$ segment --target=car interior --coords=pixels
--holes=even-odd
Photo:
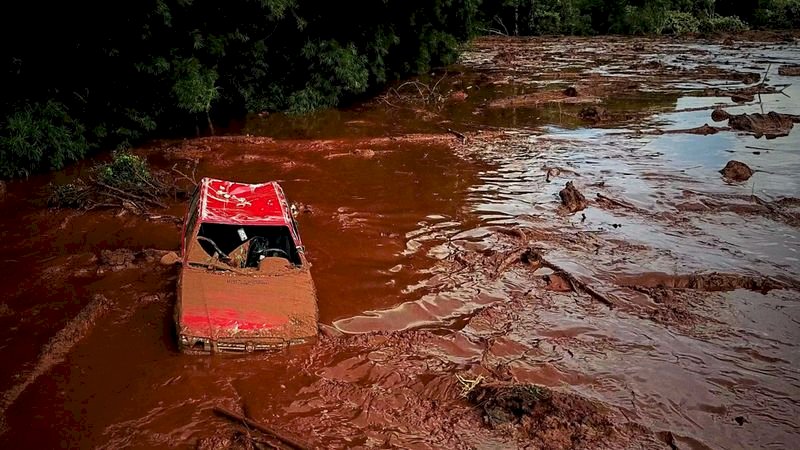
[[[244,268],[258,268],[261,260],[270,257],[284,258],[296,267],[302,264],[300,256],[292,238],[288,226],[262,226],[227,224],[201,223],[198,235],[198,240],[203,250],[211,256],[215,256],[235,267]]]

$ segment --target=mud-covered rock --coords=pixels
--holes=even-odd
[[[740,92],[735,92],[731,94],[731,100],[736,103],[744,103],[751,102],[755,100],[755,96],[752,94]]]
[[[573,182],[569,181],[564,188],[559,193],[563,205],[569,212],[575,212],[583,209],[587,206],[587,202],[582,193],[575,188]]]
[[[712,111],[711,117],[713,121],[718,122],[724,121],[730,119],[731,115],[722,109],[717,108]]]
[[[741,131],[752,133],[757,138],[764,136],[769,139],[786,136],[790,133],[793,127],[793,123],[800,121],[800,116],[797,116],[772,112],[765,114],[758,113],[748,114],[732,115],[721,109],[715,109],[711,116],[713,120],[717,122],[727,120],[731,129]]]
[[[580,94],[579,93],[576,87],[572,86],[568,86],[563,92],[564,95],[568,97],[576,97]]]
[[[555,273],[545,276],[547,283],[546,289],[557,292],[568,292],[572,291],[571,283],[561,275]]]
[[[779,75],[786,76],[800,76],[800,65],[785,65],[780,67],[779,67],[778,71]]]
[[[723,176],[725,178],[729,180],[738,182],[747,181],[754,173],[750,167],[740,161],[730,160],[720,172]]]
[[[610,116],[605,108],[593,105],[584,108],[579,112],[578,117],[584,121],[593,122],[601,122],[608,119]]]

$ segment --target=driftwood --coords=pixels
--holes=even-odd
[[[230,420],[244,424],[249,427],[257,430],[280,441],[282,443],[294,449],[301,450],[305,450],[311,448],[309,445],[301,442],[294,437],[291,437],[282,432],[276,430],[253,420],[221,407],[216,406],[212,409],[215,413]]]

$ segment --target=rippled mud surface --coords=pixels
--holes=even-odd
[[[323,333],[318,343],[276,354],[200,357],[177,353],[172,318],[178,269],[158,263],[165,253],[179,248],[181,200],[143,217],[124,210],[47,210],[44,199],[47,182],[65,182],[88,169],[81,167],[8,185],[0,204],[3,245],[0,251],[0,347],[6,356],[0,368],[0,446],[4,448],[100,447],[273,448],[267,436],[214,414],[214,406],[227,408],[320,448],[793,448],[800,437],[800,302],[800,162],[798,129],[771,139],[712,119],[716,104],[732,115],[776,112],[789,117],[800,114],[800,79],[779,68],[800,64],[799,42],[792,36],[760,42],[593,39],[482,39],[473,43],[456,66],[411,85],[399,85],[368,103],[295,120],[278,115],[253,119],[230,130],[231,136],[154,143],[138,150],[153,166],[242,181],[279,180],[299,211],[298,219],[316,282]],[[734,181],[719,172],[733,159],[753,170],[746,181]],[[559,194],[570,181],[583,201],[564,207]]]

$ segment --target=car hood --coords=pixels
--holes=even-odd
[[[181,276],[177,314],[179,334],[197,337],[208,337],[213,339],[258,337],[267,338],[280,338],[286,340],[306,338],[317,334],[318,311],[315,289],[309,270],[305,268],[286,269],[275,273],[240,274],[233,272],[213,272],[204,268],[184,267]]]

